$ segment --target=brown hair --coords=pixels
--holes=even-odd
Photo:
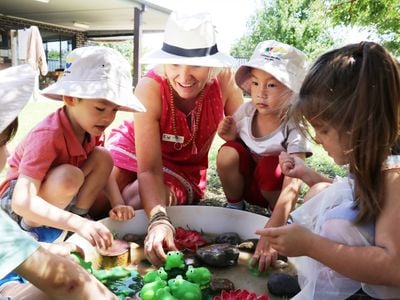
[[[2,147],[6,145],[15,135],[17,131],[18,127],[18,118],[15,118],[0,134],[0,147]]]
[[[302,85],[294,110],[304,126],[306,121],[319,120],[325,122],[336,129],[340,137],[350,134],[350,145],[348,150],[349,164],[349,171],[354,175],[355,183],[355,204],[360,208],[356,223],[361,223],[375,220],[380,213],[384,197],[384,184],[381,170],[383,162],[394,150],[399,150],[400,74],[398,62],[380,45],[372,42],[361,42],[330,51],[320,56],[310,69]]]

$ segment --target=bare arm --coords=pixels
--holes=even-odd
[[[323,182],[332,183],[333,180],[329,178],[324,176],[313,169],[306,165],[305,161],[301,158],[294,155],[289,154],[285,152],[280,152],[279,159],[282,172],[285,176],[288,176],[294,178],[299,178],[310,187],[318,183]]]
[[[37,224],[49,226],[78,233],[86,239],[93,245],[96,245],[101,248],[105,248],[110,247],[113,239],[111,232],[103,224],[86,219],[70,212],[59,208],[46,201],[38,195],[41,182],[28,176],[20,175],[18,179],[14,190],[12,202],[12,209],[18,214]]]
[[[102,284],[94,277],[76,263],[69,258],[56,255],[39,246],[37,251],[21,264],[15,271],[28,280],[33,285],[29,285],[25,293],[30,294],[29,299],[38,300],[48,299],[46,295],[50,298],[59,300],[80,299],[94,300],[101,299],[119,299],[114,295]],[[15,288],[16,293],[20,291]]]
[[[155,81],[149,78],[143,78],[139,83],[135,91],[136,95],[143,103],[147,110],[145,113],[135,114],[135,133],[136,151],[138,166],[138,173],[139,192],[142,205],[150,219],[158,212],[166,212],[166,207],[169,202],[169,189],[165,186],[162,165],[161,137],[159,131],[161,111],[161,97],[159,84]],[[164,262],[166,255],[164,247],[175,251],[173,226],[164,220],[164,222],[159,222],[148,231],[145,242],[145,253],[150,262],[156,266],[160,266]]]
[[[107,197],[110,201],[111,209],[109,213],[110,218],[121,221],[129,220],[134,216],[135,212],[133,207],[129,205],[126,205],[123,199],[116,180],[114,172],[111,172],[106,185],[105,190]]]
[[[231,116],[244,101],[243,96],[242,90],[236,85],[234,78],[234,73],[232,69],[225,69],[218,75],[218,79],[220,84],[224,103],[224,110],[226,116]]]
[[[136,151],[138,166],[139,191],[142,204],[148,216],[152,215],[160,208],[165,209],[168,202],[166,190],[163,179],[162,164],[161,139],[159,131],[161,112],[161,101],[160,88],[158,83],[152,79],[148,78],[143,78],[138,84],[135,91],[136,96],[140,99],[147,109],[146,113],[138,113],[134,114]]]
[[[267,237],[273,247],[284,255],[291,256],[308,256],[316,260],[349,278],[366,283],[393,286],[400,286],[400,273],[397,268],[400,264],[400,236],[397,231],[400,225],[400,201],[398,201],[398,196],[400,192],[400,174],[398,170],[391,170],[383,173],[385,177],[386,187],[385,189],[386,195],[384,206],[382,211],[376,222],[375,235],[375,246],[353,247],[338,243],[313,233],[299,225],[289,225],[278,228],[273,228],[258,230],[257,232],[262,235]]]

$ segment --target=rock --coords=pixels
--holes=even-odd
[[[204,263],[210,266],[220,267],[224,267],[231,266],[237,263],[239,256],[240,252],[237,247],[234,246],[227,243],[222,244],[214,244],[197,249],[196,254]]]
[[[241,243],[241,239],[239,235],[235,232],[226,232],[228,233],[223,233],[219,235],[215,238],[215,243],[219,244],[228,243],[235,246]]]
[[[298,283],[297,276],[294,276],[287,273],[283,273],[275,273],[271,275],[268,279],[268,283],[267,284],[269,292],[273,295],[280,297],[292,298],[298,293],[300,292],[300,287]]]

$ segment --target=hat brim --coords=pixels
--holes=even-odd
[[[108,80],[94,81],[71,81],[61,80],[48,87],[41,91],[42,95],[54,100],[63,100],[63,95],[86,99],[105,99],[119,106],[119,110],[131,112],[145,112],[146,110],[142,103],[139,100],[133,93],[133,88],[120,86]]]
[[[211,55],[199,57],[184,57],[176,55],[171,54],[162,50],[157,50],[143,56],[140,60],[141,64],[152,64],[156,65],[161,64],[171,64],[190,65],[194,66],[217,67],[234,67],[236,64],[234,58],[221,52]]]
[[[288,88],[294,92],[298,93],[300,89],[300,85],[297,85],[290,81],[288,77],[288,73],[286,70],[282,70],[272,65],[264,65],[261,68],[259,64],[255,64],[247,63],[249,64],[244,64],[240,66],[237,70],[235,74],[235,81],[238,86],[244,91],[251,96],[251,69],[257,69],[262,71],[267,72],[273,76]]]
[[[34,90],[37,73],[30,65],[26,64],[18,66],[12,67],[0,71],[0,133],[9,126],[10,123],[15,120],[20,112],[31,98]]]

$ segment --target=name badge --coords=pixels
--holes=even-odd
[[[183,143],[184,141],[184,137],[182,136],[167,134],[164,133],[162,136],[162,141],[177,143]]]

